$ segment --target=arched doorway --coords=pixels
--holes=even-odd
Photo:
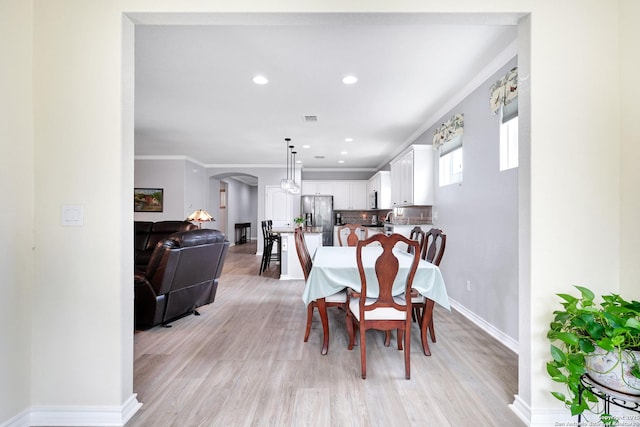
[[[227,172],[210,176],[210,205],[217,207],[219,219],[218,228],[227,235],[233,245],[235,241],[235,224],[240,223],[251,223],[250,236],[246,236],[252,240],[258,238],[258,211],[257,207],[258,201],[258,177],[242,172]]]

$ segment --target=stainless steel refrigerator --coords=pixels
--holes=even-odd
[[[323,246],[333,246],[333,229],[334,225],[333,202],[333,196],[327,195],[303,195],[301,198],[301,216],[306,219],[305,225],[315,227],[321,227],[323,235]]]

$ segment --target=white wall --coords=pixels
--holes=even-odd
[[[150,221],[181,220],[186,218],[193,210],[185,215],[185,207],[184,205],[186,196],[185,192],[188,187],[185,182],[187,171],[185,160],[179,159],[164,160],[150,159],[135,159],[135,167],[134,184],[135,188],[159,188],[163,189],[164,206],[162,212],[134,212],[134,219],[137,221]]]
[[[30,3],[20,0],[0,1],[0,57],[2,61],[0,68],[0,157],[0,192],[5,203],[0,211],[0,230],[4,243],[0,249],[0,264],[2,297],[0,301],[0,422],[17,416],[30,406],[31,384],[31,305],[33,276],[34,214],[34,168],[32,61],[31,53],[33,24],[32,19],[33,8]],[[60,212],[51,212],[59,222]]]
[[[571,284],[584,283],[601,293],[621,290],[620,277],[637,278],[635,266],[619,260],[637,260],[639,222],[630,219],[637,204],[637,190],[621,180],[638,178],[629,163],[621,161],[621,154],[637,157],[636,138],[637,105],[624,113],[621,108],[637,100],[637,92],[624,94],[636,68],[626,71],[622,66],[637,66],[640,12],[632,0],[603,1],[466,0],[450,3],[434,0],[402,0],[372,3],[364,0],[291,3],[277,0],[267,3],[246,0],[226,2],[123,0],[119,2],[78,2],[74,0],[35,0],[33,16],[23,2],[5,0],[2,4],[2,53],[16,60],[3,62],[1,89],[13,96],[0,98],[1,110],[10,113],[11,148],[3,138],[2,153],[12,156],[5,173],[13,187],[4,214],[12,221],[2,229],[13,231],[15,224],[23,225],[24,239],[8,257],[22,268],[34,267],[34,275],[9,268],[4,276],[17,302],[0,303],[16,321],[25,309],[31,316],[31,352],[21,339],[28,323],[17,322],[17,329],[3,329],[2,344],[17,345],[17,356],[3,359],[2,374],[10,372],[14,383],[0,382],[0,412],[1,417],[18,416],[26,401],[45,416],[69,407],[89,413],[97,407],[124,414],[132,396],[133,297],[129,278],[132,274],[131,191],[133,181],[131,67],[125,67],[131,51],[131,22],[122,12],[215,12],[228,11],[309,12],[328,11],[469,12],[531,11],[530,75],[531,113],[530,212],[519,212],[531,220],[530,260],[530,289],[528,325],[532,344],[519,380],[534,425],[550,425],[567,411],[548,393],[552,385],[543,368],[549,356],[545,333],[556,301],[555,292],[571,291]],[[60,227],[61,204],[82,204],[85,212],[85,226],[73,229]],[[600,244],[594,245],[593,227],[605,227],[608,232],[597,234]],[[33,28],[33,57],[29,56],[29,28]],[[30,373],[26,372],[24,357],[30,356]],[[619,42],[621,22],[626,42]],[[99,295],[100,304],[87,304]],[[33,242],[26,230],[33,226]],[[264,204],[259,195],[258,213]]]
[[[489,109],[489,87],[518,63],[514,57],[455,107],[438,120],[436,125],[426,131],[416,142],[431,144],[435,128],[455,114],[464,113],[463,160],[464,166],[463,183],[439,187],[438,151],[434,157],[435,169],[434,177],[435,197],[433,211],[439,214],[433,224],[447,233],[447,246],[441,267],[447,286],[449,296],[467,310],[516,342],[518,337],[518,168],[499,172],[499,145],[500,115],[491,116]],[[471,285],[470,291],[466,290],[467,280]]]
[[[621,235],[621,293],[630,298],[640,300],[640,264],[638,254],[640,246],[640,228],[638,224],[640,216],[640,143],[640,127],[637,122],[640,115],[640,85],[633,84],[640,69],[640,50],[637,46],[637,41],[640,40],[638,21],[640,14],[640,2],[633,0],[626,0],[621,2],[622,8],[620,14],[621,25],[620,52],[621,63],[620,68],[620,83],[621,105],[620,110],[621,140],[629,142],[621,146],[621,227],[624,231]]]

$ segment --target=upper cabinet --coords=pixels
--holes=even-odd
[[[301,181],[301,195],[334,195],[332,182],[328,181]]]
[[[391,163],[391,201],[393,206],[429,205],[433,205],[433,151],[431,146],[427,145],[412,145],[409,150],[396,158]]]
[[[334,210],[364,210],[368,209],[367,204],[367,181],[362,180],[342,181],[305,181],[302,181],[302,195],[333,195],[333,204]]]
[[[369,179],[367,189],[367,194],[371,195],[375,191],[377,194],[377,209],[392,209],[391,198],[391,179],[389,171],[379,171]]]

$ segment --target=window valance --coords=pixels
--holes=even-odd
[[[514,67],[502,78],[493,84],[490,89],[490,110],[492,115],[496,115],[502,107],[511,103],[518,95],[518,67]]]
[[[464,114],[456,114],[435,130],[432,144],[434,150],[446,143],[455,139],[461,140],[463,134],[464,122]]]

